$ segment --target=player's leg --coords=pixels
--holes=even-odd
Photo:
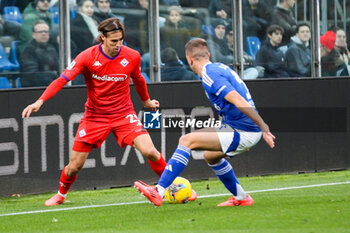
[[[164,196],[165,190],[173,181],[183,171],[187,165],[191,154],[191,150],[194,149],[215,150],[216,151],[220,150],[220,142],[215,129],[211,128],[206,128],[184,135],[180,137],[178,146],[171,158],[168,162],[166,168],[163,173],[157,185],[157,189],[162,197]]]
[[[252,205],[254,202],[250,195],[245,192],[239,183],[235,175],[231,165],[224,158],[225,154],[231,157],[249,150],[251,148],[260,140],[261,136],[261,132],[248,132],[240,130],[233,129],[226,125],[227,126],[217,129],[217,134],[219,138],[221,146],[223,152],[216,152],[206,151],[204,155],[207,162],[212,168],[218,177],[224,184],[227,189],[234,195],[225,202],[219,204],[219,206]]]
[[[162,176],[161,175],[165,169],[166,163],[163,157],[160,152],[156,149],[153,143],[149,134],[147,133],[148,134],[143,134],[139,135],[133,140],[133,144],[136,149],[137,149],[147,158],[151,168],[158,176]]]
[[[49,206],[62,204],[64,201],[71,186],[77,178],[77,174],[79,173],[83,166],[92,148],[92,145],[86,143],[80,142],[75,141],[72,152],[71,153],[71,157],[70,161],[68,165],[64,167],[61,174],[59,184],[59,189],[58,193],[49,199],[45,202],[45,206]]]
[[[214,129],[210,128],[206,128],[183,136],[179,139],[179,144],[173,155],[169,161],[164,171],[159,180],[158,184],[154,187],[148,186],[142,182],[138,181],[134,183],[135,187],[149,199],[153,203],[157,206],[161,205],[163,200],[166,188],[170,186],[173,181],[184,169],[187,165],[191,153],[191,149],[197,149],[220,150],[220,142],[218,137]]]
[[[144,129],[142,123],[138,119],[135,112],[133,111],[127,113],[126,117],[122,117],[114,120],[112,127],[112,131],[115,136],[118,143],[122,148],[127,145],[132,146],[139,150],[147,159],[153,171],[159,176],[161,175],[165,168],[166,164],[165,160],[161,154],[155,147],[148,132]],[[131,117],[132,120],[130,120],[130,115]]]
[[[234,171],[230,163],[225,159],[226,155],[220,151],[205,151],[204,157],[209,166],[212,168],[216,175],[224,185],[233,195],[229,200],[225,202],[218,205],[219,206],[227,206],[244,205],[253,204],[253,200],[245,192],[239,183],[234,173]],[[249,198],[249,203],[247,202]]]

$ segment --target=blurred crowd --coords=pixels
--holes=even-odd
[[[244,79],[306,77],[310,77],[312,61],[311,30],[309,22],[297,22],[294,15],[295,10],[295,0],[242,0],[243,22],[243,45]],[[18,86],[46,86],[57,77],[59,66],[59,31],[58,22],[59,14],[58,0],[2,0],[0,7],[1,16],[0,21],[0,57],[7,61],[0,61],[0,72],[10,74],[12,81],[16,80]],[[161,59],[162,63],[161,72],[162,81],[191,80],[198,80],[198,77],[189,71],[184,50],[184,45],[193,38],[201,37],[207,40],[212,62],[221,62],[230,66],[235,63],[234,52],[234,38],[232,24],[231,0],[160,0],[160,10],[159,14]],[[72,59],[83,50],[97,43],[96,39],[98,35],[97,26],[103,20],[112,17],[119,17],[125,25],[126,31],[124,44],[138,51],[142,57],[141,67],[146,80],[149,80],[149,63],[150,65],[148,14],[149,0],[70,0],[71,36],[71,49]],[[346,29],[333,26],[320,37],[322,76],[350,76],[350,54]],[[83,78],[77,78],[74,84],[84,84]]]

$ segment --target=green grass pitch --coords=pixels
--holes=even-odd
[[[229,197],[227,191],[217,179],[191,182],[200,197],[196,201],[185,204],[169,204],[165,201],[163,205],[157,208],[145,202],[144,198],[133,188],[124,188],[89,191],[73,191],[69,193],[65,204],[54,207],[44,207],[43,202],[53,194],[51,193],[16,197],[0,198],[0,232],[22,233],[39,232],[95,232],[143,232],[183,232],[196,233],[211,232],[224,233],[228,232],[277,233],[295,232],[316,233],[335,233],[350,232],[350,170],[345,171],[287,175],[248,177],[239,178],[240,182],[246,191],[250,192],[255,201],[254,206],[240,207],[216,207],[216,205]],[[311,186],[318,184],[329,184],[320,186]],[[50,212],[34,212],[36,211],[52,211]],[[7,215],[13,212],[17,215]],[[292,188],[279,190],[288,187]]]

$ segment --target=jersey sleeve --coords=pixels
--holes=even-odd
[[[150,98],[149,95],[147,88],[146,82],[144,77],[142,76],[141,71],[141,56],[138,54],[137,58],[135,60],[135,64],[134,69],[131,74],[132,80],[135,86],[136,90],[142,101],[145,101],[149,99]]]
[[[83,71],[91,56],[88,54],[86,53],[89,51],[84,51],[78,55],[71,63],[63,72],[61,75],[61,77],[62,77],[68,81],[70,81],[74,80],[76,76],[83,72]]]
[[[60,77],[53,81],[46,89],[39,99],[43,100],[44,102],[51,98],[65,86],[69,81],[74,80],[75,77],[82,72],[85,66],[86,58],[86,52],[83,52],[78,55],[64,71],[60,76]]]
[[[223,99],[224,99],[226,95],[230,92],[235,90],[235,89],[227,79],[225,78],[223,73],[216,70],[217,71],[211,70],[205,70],[207,71],[202,73],[202,79],[203,85],[204,87],[207,92],[217,96],[218,98]]]
[[[44,102],[51,98],[65,86],[67,82],[67,80],[61,76],[55,80],[48,86],[44,92],[40,97],[39,99],[43,100]]]

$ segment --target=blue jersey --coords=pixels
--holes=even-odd
[[[202,72],[202,84],[209,99],[216,109],[219,115],[223,117],[222,122],[229,125],[233,128],[242,130],[250,132],[257,132],[261,131],[259,127],[255,124],[253,120],[243,113],[233,104],[232,104],[223,98],[231,91],[237,91],[255,110],[255,105],[252,99],[248,89],[237,73],[227,66],[223,64],[219,63],[208,63],[203,67]]]

